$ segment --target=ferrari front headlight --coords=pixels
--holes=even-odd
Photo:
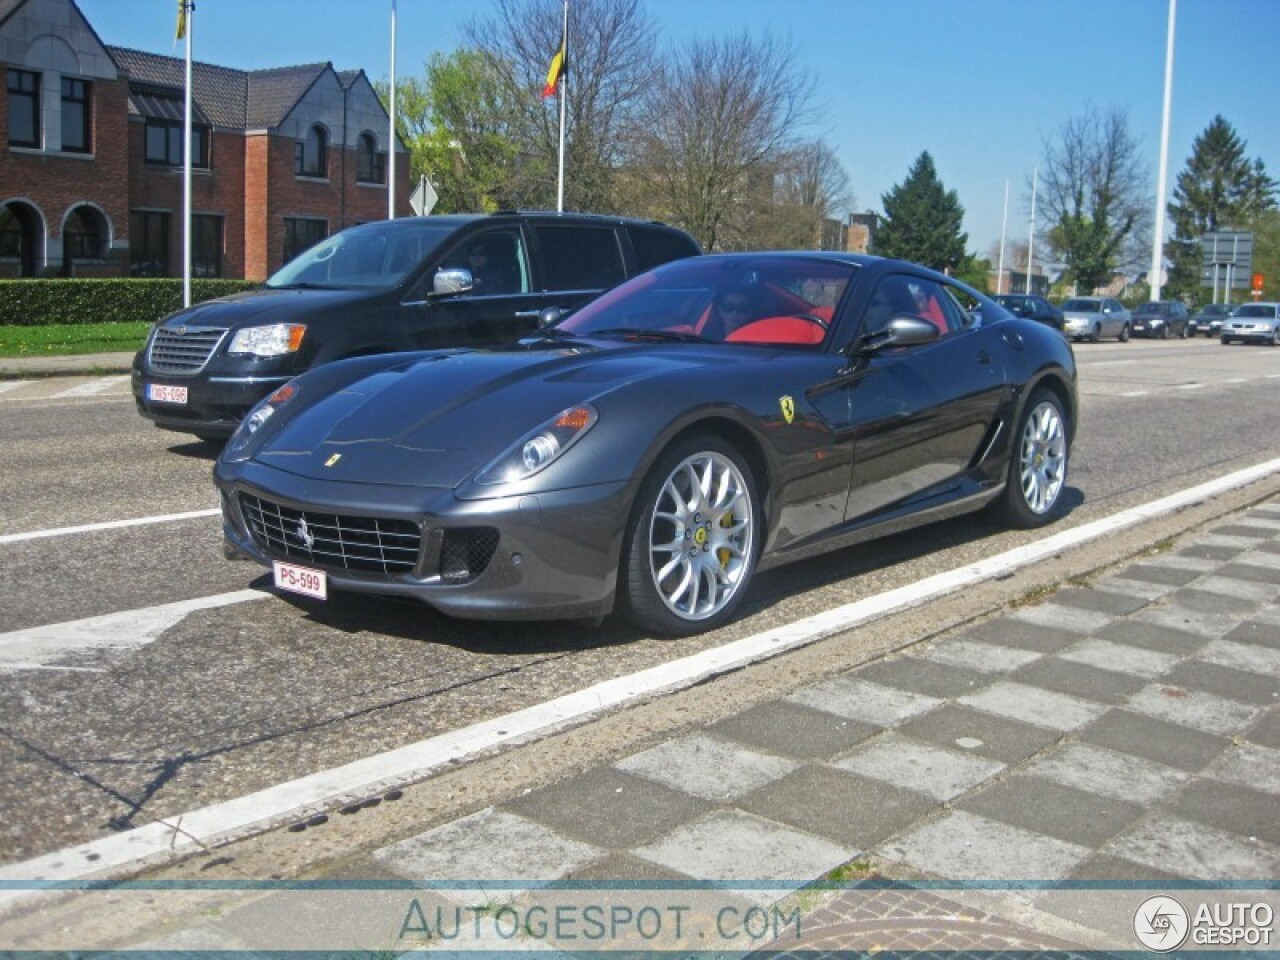
[[[598,415],[594,407],[584,404],[563,411],[542,426],[523,437],[503,454],[483,468],[476,476],[476,484],[493,485],[523,480],[536,474],[558,459],[583,436],[597,421]]]

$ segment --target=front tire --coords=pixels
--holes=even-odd
[[[620,610],[639,628],[670,636],[684,636],[717,628],[730,619],[745,594],[757,561],[763,518],[756,482],[748,462],[732,444],[715,436],[695,435],[676,443],[656,463],[639,490],[625,542],[620,594]]]
[[[1126,322],[1122,327],[1117,340],[1122,343],[1128,342],[1130,338],[1130,327]]]
[[[1010,526],[1027,529],[1043,526],[1057,519],[1066,482],[1069,452],[1067,439],[1068,426],[1061,400],[1049,390],[1039,389],[1030,396],[1020,419],[1010,460],[1005,491],[995,504],[998,515]]]
[[[1090,336],[1090,342],[1097,343],[1101,340],[1101,324],[1095,324]],[[1121,331],[1124,332],[1127,337],[1127,332]]]

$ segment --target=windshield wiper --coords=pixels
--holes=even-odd
[[[714,342],[695,333],[654,329],[627,327],[617,327],[592,331],[579,335],[585,337],[605,337],[609,336],[630,337],[637,339],[670,342],[709,343]]]
[[[283,284],[276,286],[271,286],[270,289],[298,289],[325,290],[342,289],[339,287],[311,282],[297,282],[295,283]]]

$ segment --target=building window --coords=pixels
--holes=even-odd
[[[317,125],[309,129],[305,139],[295,142],[295,176],[322,178],[327,175],[327,136],[323,128]]]
[[[63,76],[61,84],[61,104],[62,150],[66,152],[87,153],[92,151],[91,102],[91,85],[85,80]]]
[[[40,77],[37,73],[9,68],[7,78],[8,104],[8,138],[11,146],[39,148],[41,139],[39,96]]]
[[[0,261],[9,260],[16,261],[19,277],[33,277],[36,271],[36,252],[41,221],[28,205],[17,203],[11,203],[0,207]]]
[[[385,155],[378,152],[376,139],[372,133],[364,132],[360,136],[357,148],[357,182],[371,184],[385,184]]]
[[[223,228],[223,217],[214,215],[192,215],[192,275],[196,277],[214,278],[222,276]]]
[[[283,255],[285,264],[327,236],[327,221],[320,219],[298,218],[284,218],[285,231]]]
[[[131,276],[162,277],[169,276],[169,232],[171,215],[163,212],[135,211],[131,214],[130,232]]]
[[[91,208],[81,206],[72,211],[63,227],[63,254],[64,262],[75,260],[102,260],[104,243],[101,216]]]
[[[149,164],[172,166],[181,166],[183,162],[183,126],[180,122],[148,118],[146,122],[144,161]],[[192,124],[193,167],[208,169],[208,127],[201,124]]]

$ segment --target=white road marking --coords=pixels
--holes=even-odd
[[[1132,391],[1121,394],[1121,396],[1130,398],[1135,397],[1141,397],[1149,395],[1149,391],[1141,390],[1143,391]]]
[[[21,387],[27,385],[28,381],[16,380],[18,381],[6,381],[0,382],[0,393],[4,393]]]
[[[1230,378],[1224,381],[1224,382],[1228,384],[1234,384],[1245,383],[1249,382],[1248,378]]]
[[[1138,361],[1130,360],[1116,360],[1114,361],[1084,362],[1080,365],[1091,368],[1109,366],[1118,366],[1135,365]]]
[[[248,589],[228,593],[15,631],[0,634],[0,675],[24,669],[47,668],[50,663],[71,654],[106,648],[123,651],[139,648],[154,641],[160,634],[178,624],[191,612],[233,605],[272,596],[268,593]]]
[[[0,535],[0,545],[67,535],[98,532],[105,530],[117,529],[220,515],[221,511],[217,508],[205,510],[138,518],[59,528],[54,528],[23,533]]]
[[[1182,384],[1177,386],[1176,389],[1183,390],[1194,390],[1203,389],[1206,385],[1202,383],[1191,383],[1189,384]]]
[[[130,377],[126,375],[105,377],[50,395],[48,399],[89,396],[101,393],[119,384],[128,382]]]
[[[1062,551],[1176,511],[1280,472],[1278,458],[980,561],[771,630],[632,674],[614,679],[502,716],[194,811],[0,868],[0,906],[30,895],[44,883],[80,880],[150,858],[182,853],[270,828],[341,800],[362,798],[392,786],[417,781],[443,768],[503,747],[540,738],[618,707],[690,687],[708,679],[818,641],[853,627],[1016,571]]]

